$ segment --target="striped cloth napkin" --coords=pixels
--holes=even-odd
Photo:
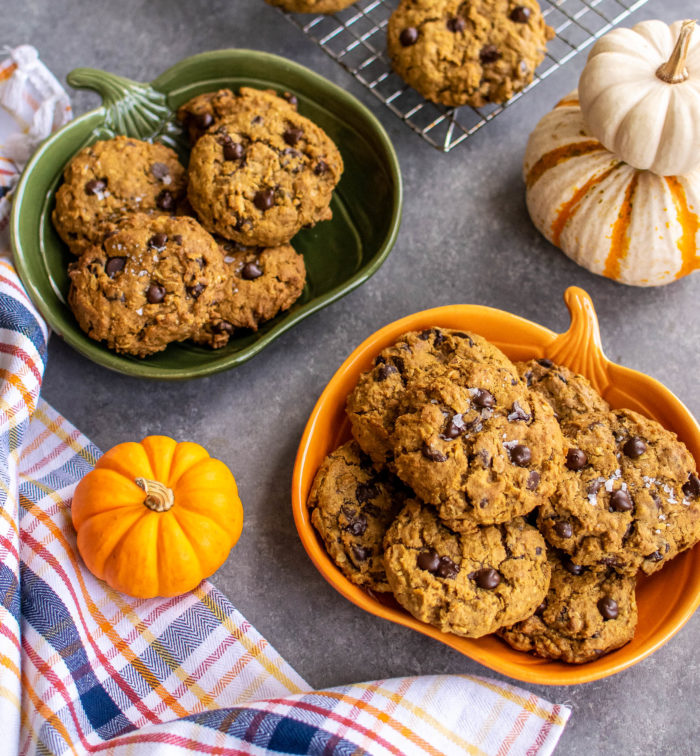
[[[0,725],[3,754],[134,754],[187,753],[360,755],[421,754],[551,754],[571,712],[564,706],[554,705],[515,686],[467,675],[433,676],[381,680],[314,691],[222,595],[206,580],[194,591],[178,598],[138,600],[119,594],[91,575],[81,562],[69,513],[75,485],[93,466],[101,451],[39,397],[49,337],[47,327],[29,300],[9,260],[0,261]],[[53,128],[70,114],[65,95],[53,90],[53,109],[43,109],[43,126],[32,133],[32,119],[13,111],[7,88],[22,99],[22,107],[39,111],[43,102],[35,85],[56,82],[26,45],[0,67],[0,186],[12,187],[21,161],[22,143],[1,130],[9,112],[22,133],[35,140],[39,131]]]

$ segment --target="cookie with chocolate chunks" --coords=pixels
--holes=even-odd
[[[225,270],[222,253],[213,238],[192,218],[135,214],[127,217],[117,229],[100,244],[89,248],[69,269],[70,282],[69,304],[81,328],[92,338],[119,352],[144,357],[164,349],[169,343],[190,338],[207,321],[211,308],[221,296]]]
[[[343,445],[326,457],[316,475],[308,500],[311,520],[324,542],[330,556],[345,575],[354,583],[381,592],[389,591],[383,564],[383,540],[386,530],[411,494],[399,482],[386,473],[378,473],[356,443],[351,441]]]
[[[384,541],[386,574],[392,591],[397,601],[416,618],[447,632],[467,637],[480,637],[530,616],[545,598],[550,583],[550,571],[544,540],[537,530],[520,517],[499,526],[484,526],[471,533],[456,533],[444,526],[433,509],[416,501],[410,501],[405,507],[388,530]]]
[[[306,13],[329,14],[335,13],[351,5],[356,0],[265,0],[270,4],[274,6],[280,7],[290,12],[299,13]]]
[[[196,342],[219,348],[224,346],[237,329],[248,329],[256,332],[260,324],[271,319],[281,312],[289,309],[302,293],[306,278],[305,259],[288,244],[271,248],[247,247],[215,236],[222,251],[226,274],[221,297],[211,311],[207,322],[193,338]]]
[[[124,216],[133,213],[147,213],[155,215],[173,215],[179,203],[184,199],[186,190],[186,173],[175,152],[167,146],[118,135],[112,139],[99,141],[83,149],[69,162],[64,171],[64,179],[56,193],[56,205],[52,215],[54,226],[63,240],[74,254],[79,255],[113,231]]]
[[[596,572],[580,567],[566,557],[562,558],[551,549],[549,556],[552,572],[551,583],[547,596],[532,616],[509,627],[503,628],[497,633],[512,647],[525,652],[533,652],[539,656],[575,664],[591,661],[622,646],[632,639],[637,623],[637,612],[634,577],[621,575],[611,569]]]
[[[394,70],[408,83],[429,100],[451,106],[471,105],[478,108],[488,103],[503,103],[532,82],[535,70],[544,58],[547,42],[555,34],[546,24],[536,0],[474,0],[468,3],[463,0],[401,0],[389,21],[387,31],[389,53]]]
[[[288,103],[281,100],[279,105],[257,110],[246,108],[234,112],[216,127],[201,136],[192,149],[189,165],[188,198],[200,221],[210,232],[248,246],[276,246],[288,242],[300,229],[331,218],[331,196],[343,170],[343,161],[337,148],[321,128],[295,111]]]

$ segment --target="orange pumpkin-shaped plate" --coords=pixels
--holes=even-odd
[[[654,419],[679,436],[696,460],[700,460],[700,426],[682,402],[669,390],[653,378],[609,361],[603,354],[597,318],[590,297],[581,288],[570,287],[564,297],[571,314],[571,326],[563,335],[507,312],[478,305],[452,305],[419,312],[385,326],[364,341],[339,368],[319,398],[304,431],[295,463],[292,492],[293,514],[304,547],[317,568],[336,590],[360,607],[376,615],[414,629],[440,641],[493,670],[525,682],[558,685],[584,683],[609,676],[642,660],[670,639],[690,617],[700,603],[700,547],[684,552],[653,576],[638,578],[637,595],[639,621],[634,639],[624,647],[584,665],[571,665],[518,652],[493,635],[473,640],[445,633],[410,616],[388,595],[372,594],[351,583],[333,564],[311,523],[306,502],[316,472],[325,456],[351,437],[345,413],[346,398],[363,371],[369,369],[375,356],[405,332],[435,327],[472,330],[488,339],[513,360],[548,358],[586,376],[613,408],[630,408]]]

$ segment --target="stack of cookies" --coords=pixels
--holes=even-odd
[[[435,328],[407,334],[380,354],[348,398],[347,409],[354,439],[330,454],[319,469],[309,497],[310,517],[336,564],[352,582],[376,592],[392,592],[397,602],[415,617],[446,632],[474,638],[497,631],[513,647],[573,663],[589,661],[628,642],[636,626],[635,577],[639,570],[649,574],[700,539],[700,484],[691,455],[673,433],[630,410],[611,410],[586,379],[546,360],[516,365],[486,340],[472,333]]]
[[[331,218],[330,199],[344,167],[336,146],[318,126],[298,113],[295,96],[243,87],[237,95],[228,90],[200,95],[181,107],[177,114],[193,145],[186,171],[174,151],[163,145],[121,136],[95,143],[79,152],[66,167],[52,218],[58,233],[78,259],[68,267],[71,283],[68,302],[85,333],[119,352],[143,357],[164,349],[169,343],[187,339],[216,348],[224,346],[237,329],[253,329],[291,306],[302,293],[306,275],[303,259],[288,242],[300,229]]]

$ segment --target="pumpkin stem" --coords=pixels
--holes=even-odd
[[[135,483],[147,493],[146,497],[143,502],[146,507],[156,512],[167,512],[174,504],[174,496],[172,490],[160,482],[144,478],[139,477],[135,479]]]
[[[695,26],[696,20],[685,20],[682,24],[678,39],[670,57],[668,61],[662,64],[656,71],[656,76],[663,81],[670,84],[680,83],[686,80],[689,75],[686,64],[691,35]]]

